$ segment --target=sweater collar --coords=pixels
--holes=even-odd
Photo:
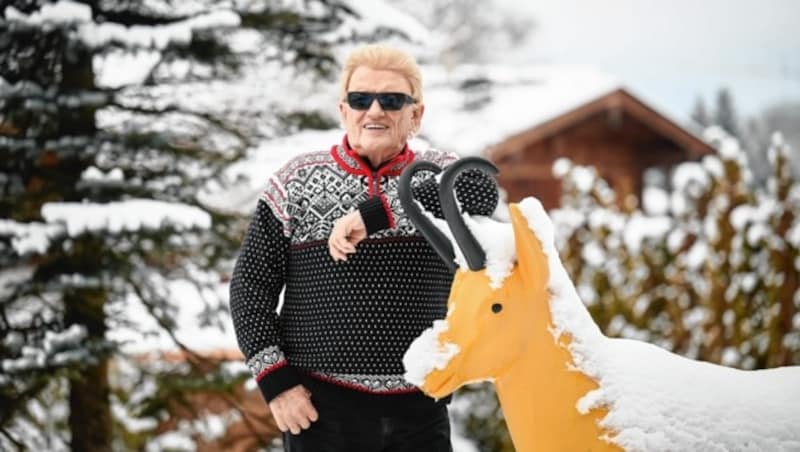
[[[381,164],[379,168],[373,169],[365,159],[358,155],[356,151],[350,148],[346,135],[344,135],[341,144],[335,145],[331,148],[331,153],[337,163],[346,171],[353,174],[368,175],[377,174],[391,176],[396,176],[400,174],[404,168],[414,160],[415,155],[406,142],[402,151],[390,160]]]

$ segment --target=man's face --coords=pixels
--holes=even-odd
[[[340,115],[346,129],[350,147],[360,155],[369,159],[374,166],[389,160],[402,150],[411,131],[418,127],[425,107],[421,104],[406,104],[398,111],[384,111],[375,99],[368,109],[363,111],[352,109],[345,100],[339,103]],[[357,92],[384,93],[389,92],[411,94],[412,89],[408,80],[398,73],[390,70],[377,70],[362,66],[355,69],[350,78],[347,92]]]

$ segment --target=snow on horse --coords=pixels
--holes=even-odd
[[[498,171],[483,159],[463,158],[442,173],[439,195],[445,222],[420,211],[410,192],[410,181],[418,171],[442,171],[428,162],[416,162],[401,176],[400,197],[406,213],[447,264],[456,271],[449,298],[447,318],[438,321],[411,344],[405,356],[406,378],[432,397],[443,398],[468,382],[493,381],[515,448],[519,451],[800,451],[800,367],[745,371],[687,359],[645,342],[604,337],[583,304],[559,259],[549,218],[537,199],[529,198],[510,206],[510,224],[461,214],[452,191],[458,173],[473,168],[494,174]]]

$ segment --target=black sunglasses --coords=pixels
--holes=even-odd
[[[399,110],[406,104],[412,104],[417,103],[415,99],[408,95],[403,93],[389,92],[378,93],[364,92],[347,92],[347,103],[352,109],[364,111],[369,109],[376,98],[381,108],[386,111],[395,111]]]

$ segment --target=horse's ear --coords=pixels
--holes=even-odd
[[[518,268],[521,277],[530,288],[536,290],[547,288],[549,277],[549,269],[547,256],[544,253],[542,245],[539,239],[530,228],[528,220],[522,213],[518,204],[513,204],[509,206],[514,234]]]

